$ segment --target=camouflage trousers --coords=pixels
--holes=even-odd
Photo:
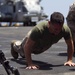
[[[67,23],[70,29],[71,29],[72,35],[74,41],[75,43],[75,22],[73,21],[68,21],[67,19]]]
[[[73,40],[74,44],[74,51],[75,49],[75,22],[73,21],[68,21],[67,19],[67,23],[72,33]]]
[[[13,45],[14,50],[22,56],[26,56],[24,54],[24,42],[26,41],[22,40],[23,41],[17,40],[13,40],[10,42],[14,44]]]

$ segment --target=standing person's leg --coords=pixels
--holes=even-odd
[[[71,30],[73,39],[74,45],[74,53],[75,51],[75,11],[74,7],[75,9],[74,5],[74,3],[71,7],[70,5],[70,9],[66,18],[67,23],[69,27]]]
[[[67,19],[67,23],[69,27],[71,30],[73,39],[74,45],[74,53],[75,51],[75,22],[71,21],[68,21]]]
[[[73,38],[74,46],[74,54],[75,52],[75,31],[73,34]]]

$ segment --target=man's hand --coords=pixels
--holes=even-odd
[[[34,64],[27,66],[26,69],[35,69],[33,70],[39,69],[39,66]]]
[[[68,61],[63,64],[66,66],[75,66],[75,62],[74,64],[72,61]]]

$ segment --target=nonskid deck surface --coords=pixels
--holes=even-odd
[[[65,61],[66,63],[67,57],[67,47],[63,39],[62,39],[56,44],[55,44],[49,49],[43,53],[38,55],[32,55],[33,61],[35,63],[39,65],[40,67],[40,69],[38,70],[27,70],[25,69],[26,65],[26,60],[20,57],[18,57],[20,58],[16,60],[12,58],[14,57],[11,56],[10,50],[10,46],[11,40],[17,39],[18,40],[22,40],[26,34],[32,27],[0,27],[0,51],[1,49],[4,53],[7,59],[8,61],[9,59],[10,65],[11,65],[18,68],[19,71],[21,75],[74,75],[75,73],[75,67],[70,67],[62,65],[64,64]],[[6,72],[1,64],[0,65],[0,75],[7,75]],[[73,56],[73,60],[75,63],[75,56]]]

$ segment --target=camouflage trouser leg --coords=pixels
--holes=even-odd
[[[74,54],[75,52],[75,41],[73,42],[74,44]]]
[[[75,42],[75,22],[71,21],[68,21],[67,19],[67,23],[70,29],[71,29],[73,39]]]
[[[73,21],[68,21],[67,19],[67,23],[68,25],[71,30],[73,39],[74,45],[74,51],[75,49],[75,22]]]
[[[24,54],[24,51],[21,45],[22,42],[19,40],[14,40],[10,43],[13,43],[13,47],[15,51],[21,55],[23,58]]]
[[[15,40],[14,43],[14,50],[19,53],[22,57],[25,57],[24,50],[25,49],[24,46],[27,38],[30,33],[30,30],[29,33],[25,36],[27,37],[22,38],[24,39],[20,41],[21,40]]]
[[[24,51],[25,50],[24,46],[28,37],[31,32],[30,30],[28,33],[23,39],[21,43],[21,47],[23,50]]]

